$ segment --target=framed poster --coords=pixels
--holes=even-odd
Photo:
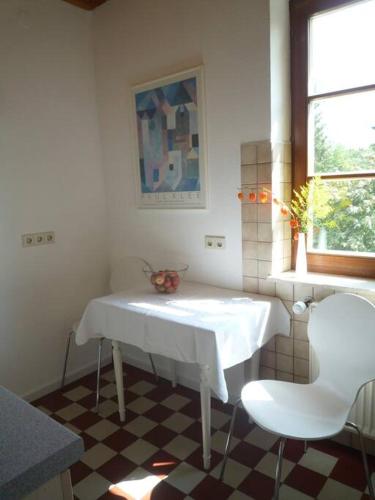
[[[201,66],[133,87],[132,92],[135,140],[136,144],[136,173],[138,204],[140,208],[204,208],[206,204],[206,171],[205,136],[203,98],[203,70]]]

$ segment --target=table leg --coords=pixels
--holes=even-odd
[[[62,494],[63,500],[73,500],[73,491],[71,479],[70,471],[69,469],[60,474],[60,478]]]
[[[245,362],[245,383],[247,383],[251,381],[259,380],[260,353],[261,351],[260,349],[254,353],[250,359]],[[248,418],[249,424],[250,424],[254,423],[253,419],[252,419],[249,414]]]
[[[177,384],[177,370],[176,361],[172,359],[171,358],[170,363],[171,382],[173,388],[176,388]]]
[[[201,406],[202,428],[203,454],[203,466],[206,470],[210,468],[211,454],[211,399],[210,389],[208,381],[208,375],[209,367],[206,365],[200,365],[200,390]]]
[[[113,360],[114,366],[116,384],[117,396],[118,400],[119,412],[120,421],[125,422],[125,409],[124,396],[123,377],[122,358],[120,349],[118,341],[113,340],[112,343]]]
[[[260,354],[261,350],[259,348],[252,356],[249,361],[249,365],[247,373],[246,382],[252,381],[259,380],[259,374],[260,358]]]

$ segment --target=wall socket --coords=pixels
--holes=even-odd
[[[23,234],[22,237],[22,243],[23,247],[39,246],[42,245],[55,243],[55,235],[54,231],[50,231],[46,232],[36,233],[31,233]]]
[[[214,249],[221,250],[225,249],[226,243],[226,241],[225,236],[220,236],[206,235],[205,238],[205,248],[210,249]]]

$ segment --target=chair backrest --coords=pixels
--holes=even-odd
[[[133,288],[139,288],[147,285],[148,281],[143,272],[143,268],[145,267],[145,263],[141,258],[129,256],[115,259],[111,266],[110,287],[111,291],[114,293]]]
[[[319,375],[316,383],[324,383],[333,387],[350,405],[354,402],[361,387],[366,383],[375,379],[375,306],[368,300],[356,295],[347,293],[340,293],[328,297],[319,303],[312,312],[308,327],[308,336],[319,361]]]

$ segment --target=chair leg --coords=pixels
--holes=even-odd
[[[220,474],[219,479],[222,480],[224,475],[226,464],[228,457],[230,446],[231,441],[234,427],[235,419],[238,407],[241,401],[241,399],[239,399],[235,404],[234,406],[232,415],[228,434],[225,448],[222,466]]]
[[[273,500],[278,500],[279,498],[279,492],[281,479],[283,454],[286,440],[286,438],[281,438],[280,441],[278,454],[278,458],[276,470],[275,486],[274,491],[274,495]]]
[[[359,438],[362,457],[365,474],[368,485],[369,493],[370,497],[374,500],[375,500],[375,496],[374,489],[369,471],[367,456],[363,437],[362,433],[357,425],[351,422],[346,422],[346,426],[350,427],[354,429],[355,429],[358,434]]]
[[[99,411],[99,406],[100,388],[100,384],[101,364],[101,360],[102,346],[104,338],[100,338],[99,340],[98,347],[97,370],[97,374],[96,395],[96,399],[95,412],[98,413]]]
[[[152,355],[149,352],[149,357],[152,368],[154,375],[156,383],[157,382],[159,381],[159,377],[157,372],[155,366]]]
[[[66,346],[66,349],[64,363],[62,378],[61,383],[61,389],[63,388],[65,384],[65,380],[67,365],[70,349],[70,345],[72,334],[74,333],[72,329],[68,334]]]
[[[307,451],[308,446],[307,441],[308,440],[304,440],[304,453],[308,452]]]

